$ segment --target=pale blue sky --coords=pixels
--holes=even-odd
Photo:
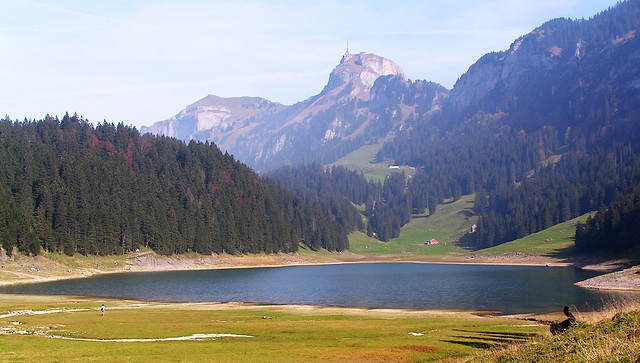
[[[480,57],[488,52],[504,50],[515,40],[548,20],[559,17],[588,18],[616,4],[618,0],[524,0],[320,1],[234,1],[16,0],[0,0],[0,115],[8,115],[13,119],[33,118],[77,112],[95,124],[104,120],[142,126],[171,117],[187,105],[209,94],[221,96],[258,96],[286,104],[301,101],[321,91],[345,50],[348,38],[351,53],[368,52],[388,58],[402,67],[408,78],[434,81],[448,88]]]

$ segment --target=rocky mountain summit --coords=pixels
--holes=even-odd
[[[364,53],[354,54],[347,53],[343,57],[339,65],[331,72],[328,83],[322,92],[323,94],[341,86],[353,83],[354,88],[352,94],[359,96],[362,99],[367,99],[368,92],[373,86],[375,81],[378,77],[390,75],[405,79],[404,73],[401,68],[390,60],[371,54]]]
[[[264,171],[279,166],[311,161],[330,162],[362,145],[373,137],[385,137],[396,128],[404,127],[403,122],[414,113],[415,104],[389,111],[388,107],[393,105],[391,93],[399,87],[405,90],[412,88],[419,93],[428,93],[431,101],[435,100],[437,104],[446,98],[447,91],[440,86],[426,82],[409,83],[400,67],[388,59],[367,53],[351,54],[347,52],[330,74],[328,83],[318,95],[288,107],[260,98],[239,97],[235,98],[223,98],[210,95],[188,106],[170,119],[158,122],[149,127],[143,127],[141,131],[178,138],[187,142],[191,140],[215,142],[222,150],[228,151],[253,168]]]

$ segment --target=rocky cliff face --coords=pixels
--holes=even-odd
[[[457,107],[465,107],[478,100],[492,90],[499,86],[508,89],[516,87],[527,80],[527,76],[542,72],[550,71],[571,62],[577,61],[581,55],[581,49],[584,43],[578,36],[570,41],[556,37],[559,30],[571,25],[572,21],[565,19],[557,19],[547,23],[513,42],[508,51],[490,53],[479,59],[456,83],[451,92],[452,103]]]
[[[582,20],[554,19],[548,22],[512,43],[507,51],[487,54],[478,60],[456,83],[451,92],[451,101],[454,107],[462,108],[475,104],[494,91],[498,91],[501,96],[535,84],[546,87],[550,92],[567,85],[558,83],[570,73],[574,73],[574,78],[579,77],[578,73],[583,72],[597,59],[611,63],[609,60],[603,58],[606,54],[624,46],[636,37],[634,28],[638,25],[631,22],[618,28],[606,28],[610,17],[617,17],[615,12],[601,14],[588,21]],[[615,59],[612,64],[616,65]]]
[[[343,57],[339,65],[331,72],[328,83],[322,92],[324,94],[338,87],[353,83],[354,87],[352,94],[366,100],[369,92],[377,78],[381,76],[390,75],[405,79],[402,69],[390,60],[371,54],[364,53],[354,54],[347,53]]]
[[[265,170],[283,165],[306,161],[332,161],[366,141],[371,136],[382,137],[400,125],[415,112],[415,96],[412,104],[401,107],[395,104],[399,98],[390,94],[411,88],[401,68],[390,60],[368,53],[352,54],[346,53],[331,73],[327,84],[320,94],[291,106],[286,106],[259,98],[223,98],[210,95],[188,106],[170,119],[158,122],[149,127],[143,127],[142,131],[186,140],[213,141],[223,150],[229,151],[238,159],[259,170]],[[412,88],[420,94],[438,87],[439,93],[428,93],[430,107],[439,108],[447,93],[445,89],[437,85],[427,86],[416,84]],[[431,105],[432,98],[436,102]]]
[[[143,133],[147,132],[177,138],[183,140],[211,141],[217,144],[223,144],[233,142],[240,134],[257,126],[259,121],[284,110],[286,106],[260,98],[241,97],[237,98],[223,98],[212,95],[208,96],[188,106],[170,119],[158,122],[151,126],[142,128]]]

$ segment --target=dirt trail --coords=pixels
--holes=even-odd
[[[76,338],[57,336],[48,336],[51,338],[79,341],[96,342],[149,342],[172,341],[200,340],[219,338],[225,337],[240,338],[250,338],[254,337],[249,335],[231,334],[226,334],[210,333],[206,334],[202,333],[200,334],[194,334],[189,336],[173,337],[164,338],[142,339],[100,339],[80,338]]]

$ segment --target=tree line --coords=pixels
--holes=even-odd
[[[342,250],[348,247],[345,231],[336,227],[337,222],[326,219],[324,212],[273,183],[264,182],[257,174],[212,144],[196,142],[185,143],[172,138],[142,135],[133,127],[103,123],[94,127],[80,116],[67,114],[61,120],[50,116],[38,121],[12,121],[8,117],[0,121],[0,239],[5,250],[11,252],[13,248],[36,255],[39,251],[90,254],[122,254],[145,245],[162,255],[192,251],[205,254],[216,253],[292,252],[297,250],[299,242],[332,250]],[[329,239],[323,235],[329,230],[334,233],[334,242],[316,243]]]
[[[640,234],[640,188],[636,187],[633,192],[622,194],[617,194],[614,200],[605,208],[600,208],[594,216],[588,218],[585,224],[577,224],[575,244],[578,251],[585,252],[593,252],[606,251],[620,253],[640,246],[640,240],[638,237]]]

